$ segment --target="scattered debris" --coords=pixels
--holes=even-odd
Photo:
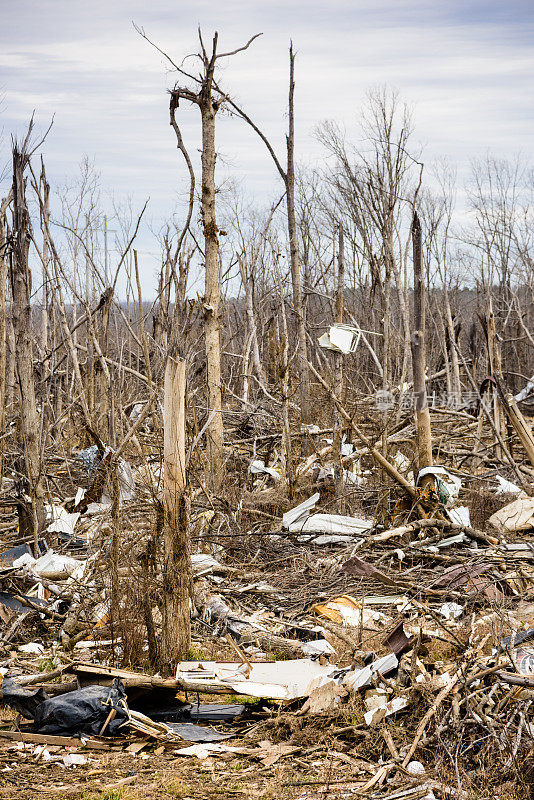
[[[534,527],[534,498],[528,497],[520,497],[511,503],[500,509],[489,517],[489,523],[498,529],[502,529],[510,532],[525,531]]]
[[[232,510],[201,487],[191,509],[191,622],[193,637],[189,659],[143,671],[122,668],[121,663],[146,669],[161,635],[160,568],[157,564],[158,493],[163,472],[153,449],[145,464],[132,452],[120,470],[120,536],[111,509],[112,483],[101,467],[111,449],[87,448],[71,458],[67,489],[50,499],[47,519],[38,543],[19,541],[14,506],[6,505],[1,566],[0,616],[4,646],[2,703],[25,718],[0,724],[0,748],[18,748],[3,768],[14,769],[18,760],[81,773],[106,753],[130,759],[167,758],[208,768],[239,759],[264,770],[300,762],[313,773],[313,757],[323,765],[328,752],[353,792],[374,798],[465,798],[436,779],[434,751],[451,752],[462,741],[462,769],[477,772],[481,740],[499,763],[530,753],[531,697],[534,686],[534,502],[500,462],[480,478],[454,463],[419,471],[415,485],[404,431],[401,452],[392,434],[389,500],[372,451],[356,450],[347,430],[339,439],[331,429],[304,425],[301,438],[311,447],[295,466],[296,484],[293,504],[286,499],[281,453],[274,436],[233,446],[249,488]],[[156,441],[155,427],[147,425],[138,435]],[[112,581],[118,581],[118,607],[113,607]],[[335,459],[334,441],[342,445],[339,465]],[[152,642],[144,620],[152,619]],[[121,787],[128,775],[108,785]]]
[[[307,697],[312,690],[320,685],[338,669],[332,665],[322,666],[317,662],[310,659],[300,659],[275,662],[255,662],[250,665],[246,663],[182,662],[177,667],[176,678],[184,688],[196,691],[230,690],[240,695],[281,700],[293,700]]]
[[[329,328],[318,340],[319,345],[323,348],[327,349],[347,355],[356,351],[361,337],[361,331],[359,327],[352,325],[347,325],[340,323],[336,323]]]

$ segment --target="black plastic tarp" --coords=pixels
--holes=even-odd
[[[27,544],[22,544],[16,546],[1,553],[0,554],[0,569],[8,569],[12,568],[13,562],[25,554],[32,555],[32,551]]]
[[[1,591],[0,594],[0,603],[13,611],[20,613],[30,610],[29,607],[24,605],[10,593]],[[40,598],[34,597],[28,597],[25,595],[19,595],[23,598],[26,599],[36,606],[47,607],[48,603]]]
[[[28,689],[23,687],[8,677],[3,677],[0,686],[0,704],[9,706],[16,709],[21,715],[29,719],[34,719],[37,708],[46,700],[48,696],[43,689]]]
[[[124,685],[117,677],[110,688],[94,685],[60,695],[42,702],[35,710],[35,728],[39,733],[56,734],[79,734],[98,735],[113,708],[116,714],[106,727],[104,734],[111,736],[128,732],[128,717]]]

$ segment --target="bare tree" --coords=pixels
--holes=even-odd
[[[207,52],[199,29],[199,39],[201,51],[198,55],[202,68],[201,76],[197,78],[178,66],[167,54],[163,53],[179,74],[193,82],[193,88],[176,86],[171,91],[170,109],[171,123],[176,133],[178,146],[184,155],[191,178],[190,202],[187,226],[191,218],[194,187],[194,174],[190,159],[185,149],[175,114],[181,100],[187,100],[198,107],[201,115],[202,141],[201,163],[202,167],[201,194],[201,213],[204,241],[205,279],[205,290],[203,306],[204,314],[205,348],[207,367],[208,414],[211,418],[207,431],[210,468],[210,483],[213,489],[218,490],[223,476],[224,446],[224,434],[222,414],[220,319],[219,307],[221,291],[220,284],[219,243],[215,198],[216,194],[215,179],[216,154],[215,141],[215,121],[217,112],[228,98],[215,84],[215,67],[219,59],[228,57],[247,49],[257,36],[252,37],[245,45],[229,52],[217,53],[218,32],[213,35],[211,55]],[[152,44],[144,32],[138,28],[138,32]]]
[[[12,190],[10,190],[9,195],[1,200],[0,207],[0,434],[3,439],[5,429],[7,390],[6,392],[7,370],[7,335],[6,312],[6,287],[8,258],[7,227],[6,211],[12,198]],[[2,444],[0,448],[0,480],[3,473],[2,462],[4,448]]]
[[[410,112],[406,105],[401,106],[395,92],[382,88],[370,92],[362,123],[364,146],[350,145],[337,125],[331,122],[323,123],[318,130],[318,138],[336,159],[336,167],[329,179],[337,193],[339,206],[346,209],[358,233],[359,245],[368,268],[371,287],[371,300],[376,294],[381,302],[377,322],[382,336],[383,388],[391,387],[394,371],[402,384],[405,379],[409,363],[410,343],[410,322],[405,269],[407,261],[409,234],[403,235],[403,230],[408,228],[417,187],[421,180],[422,165],[410,153],[410,138],[413,128]],[[392,297],[392,287],[396,286],[402,332],[396,358],[394,348],[394,323]],[[400,373],[393,368],[396,363],[401,365]]]
[[[13,323],[17,350],[16,367],[19,396],[21,447],[24,454],[26,489],[31,500],[29,508],[21,496],[20,503],[20,531],[23,536],[30,535],[33,539],[36,557],[38,553],[38,537],[44,526],[44,488],[42,472],[39,416],[37,411],[33,365],[31,301],[31,274],[28,261],[30,242],[30,219],[26,199],[24,174],[31,158],[30,141],[33,126],[31,122],[26,136],[21,145],[14,141],[12,150],[13,162],[13,217],[10,262],[10,278],[13,301]]]
[[[298,338],[298,359],[297,363],[299,376],[300,410],[302,422],[308,422],[311,408],[305,313],[303,298],[299,259],[298,236],[295,207],[295,118],[294,114],[295,70],[295,54],[291,41],[289,54],[288,132],[286,136],[287,161],[285,170],[267,137],[244,110],[239,107],[232,99],[228,99],[229,106],[245,121],[251,126],[265,144],[285,185],[286,204],[293,300],[293,308],[296,318]]]

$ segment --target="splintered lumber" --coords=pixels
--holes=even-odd
[[[532,466],[534,466],[534,438],[530,428],[520,410],[512,397],[508,397],[503,405],[505,411],[526,452]]]
[[[139,733],[154,738],[162,738],[167,739],[173,736],[172,732],[167,725],[155,721],[141,713],[130,709],[129,727]]]
[[[66,670],[76,675],[81,686],[94,685],[110,686],[116,676],[123,682],[126,689],[151,690],[155,689],[171,691],[189,690],[198,692],[221,693],[231,693],[229,686],[222,684],[211,685],[207,688],[205,683],[194,683],[188,682],[186,687],[182,681],[169,678],[163,678],[89,663],[76,663]]]
[[[86,738],[83,742],[78,738],[57,735],[33,733],[18,731],[0,730],[0,738],[23,742],[39,744],[54,745],[64,747],[84,747],[99,750],[107,750],[112,749],[110,744]]]
[[[76,675],[81,685],[86,686],[92,684],[107,686],[111,685],[115,677],[120,678],[126,688],[155,689],[160,689],[177,690],[181,688],[181,684],[175,680],[170,678],[169,679],[137,673],[128,670],[124,670],[88,663],[77,663],[68,667],[67,671]]]

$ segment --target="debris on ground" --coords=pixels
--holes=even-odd
[[[91,448],[72,453],[67,473],[59,468],[45,526],[38,542],[20,542],[9,487],[3,493],[0,612],[2,631],[0,752],[5,776],[20,768],[29,776],[46,765],[47,775],[83,774],[102,769],[108,787],[129,786],[132,760],[193,780],[195,764],[215,772],[241,766],[258,791],[278,775],[281,797],[324,797],[325,787],[342,787],[345,796],[380,798],[469,798],[453,775],[461,773],[461,786],[476,786],[484,763],[484,781],[495,788],[505,771],[515,788],[532,761],[534,668],[534,503],[503,462],[467,471],[452,463],[418,472],[399,450],[393,462],[416,482],[389,480],[385,505],[383,477],[370,454],[351,444],[341,455],[359,480],[348,480],[333,458],[331,430],[303,430],[302,437],[315,437],[315,462],[305,453],[299,488],[291,503],[283,492],[280,460],[259,436],[253,446],[234,444],[248,488],[232,506],[197,492],[191,503],[191,651],[179,662],[162,668],[152,660],[162,630],[157,543],[159,465],[130,453],[119,476],[119,505],[113,509],[113,489],[105,475],[106,451]],[[435,424],[466,448],[458,421],[442,415]],[[148,425],[140,434],[146,451],[157,445],[157,433]],[[335,502],[336,479],[343,474],[343,504]]]

